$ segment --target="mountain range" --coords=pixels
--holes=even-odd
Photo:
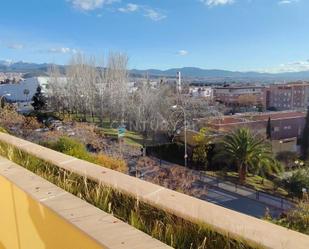
[[[193,79],[203,81],[255,81],[257,80],[262,81],[291,80],[309,80],[309,71],[296,72],[274,73],[246,72],[230,71],[226,70],[212,69],[203,69],[195,67],[185,67],[181,68],[172,68],[167,70],[149,69],[145,70],[133,69],[129,71],[131,77],[144,77],[147,75],[154,78],[163,77],[175,78],[178,72],[180,71],[185,79]],[[46,75],[51,64],[45,63],[40,64],[34,63],[22,62],[24,61],[15,62],[0,60],[0,72],[18,72],[27,74],[29,77],[35,75]],[[63,65],[59,65],[60,71],[64,72],[67,67]]]

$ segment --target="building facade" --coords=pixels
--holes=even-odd
[[[213,89],[214,99],[214,100],[222,103],[226,105],[227,106],[246,106],[250,105],[252,106],[261,105],[266,108],[266,88],[262,86],[228,86],[226,87],[217,87]]]
[[[201,98],[212,99],[213,97],[213,89],[210,87],[190,87],[189,90],[189,95],[192,97]]]
[[[281,140],[293,138],[298,138],[301,136],[305,123],[305,112],[289,111],[283,111],[281,112],[255,113],[248,113],[237,115],[224,116],[220,117],[216,117],[211,120],[205,125],[220,133],[225,133],[230,132],[239,128],[244,127],[248,128],[254,132],[266,137],[266,129],[269,117],[271,121],[271,136],[273,140]]]
[[[294,84],[288,84],[272,85],[267,89],[266,98],[267,108],[274,108],[278,110],[302,110],[306,109],[309,105],[309,83],[296,83]]]

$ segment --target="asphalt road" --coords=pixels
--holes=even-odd
[[[256,198],[256,191],[248,189],[244,187],[239,187],[235,191],[235,185],[231,183],[220,180],[220,183],[217,183],[216,179],[212,177],[206,176],[202,176],[196,184],[196,186],[202,187],[206,185],[208,186],[206,192],[200,196],[196,197],[235,211],[259,218],[263,217],[265,215],[266,209],[269,209],[269,214],[274,217],[279,216],[283,211],[281,208],[281,199],[273,196],[269,194],[260,194],[258,201]],[[160,168],[164,167],[169,168],[173,166],[173,164],[165,161],[161,161]],[[283,206],[287,211],[292,205],[289,201],[285,200]],[[189,170],[193,174],[197,174],[198,176],[198,171],[191,170],[183,168],[183,170]]]
[[[273,216],[278,216],[282,212],[281,210],[267,205],[261,202],[251,199],[245,197],[231,192],[220,189],[210,188],[207,193],[200,198],[202,199],[221,206],[249,215],[259,218],[263,217],[265,213],[266,208],[269,208],[270,214]]]

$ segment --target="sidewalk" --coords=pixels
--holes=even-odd
[[[295,204],[288,200],[282,197],[273,196],[273,195],[262,192],[243,186],[238,185],[228,181],[224,181],[216,177],[210,176],[203,174],[203,172],[191,169],[188,169],[195,175],[199,177],[199,178],[202,183],[218,189],[221,189],[228,192],[237,194],[244,197],[260,202],[283,211],[286,211],[292,208]],[[165,161],[159,159],[154,157],[150,157],[154,160],[160,163],[161,167],[169,167],[175,164]]]
[[[294,206],[294,204],[290,201],[284,198],[275,196],[262,192],[258,191],[242,186],[214,177],[202,175],[203,174],[197,173],[199,174],[202,181],[207,184],[230,192],[236,193],[242,196],[261,202],[266,204],[280,209],[284,211],[288,210]]]

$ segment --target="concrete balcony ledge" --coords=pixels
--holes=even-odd
[[[171,248],[140,231],[91,205],[84,201],[68,193],[38,176],[4,158],[0,157],[0,241],[0,249],[16,249],[20,248],[43,249],[53,249],[57,248],[76,249],[143,249],[147,248],[152,249],[166,249]]]
[[[200,200],[178,192],[170,190],[165,188],[115,171],[84,161],[63,154],[4,133],[0,133],[0,141],[15,147],[59,167],[83,176],[85,176],[103,185],[107,186],[134,197],[139,200],[184,219],[198,224],[202,223],[207,225],[216,231],[234,238],[243,240],[250,245],[270,249],[309,249],[309,236],[270,223],[265,221],[230,210],[208,202]]]

